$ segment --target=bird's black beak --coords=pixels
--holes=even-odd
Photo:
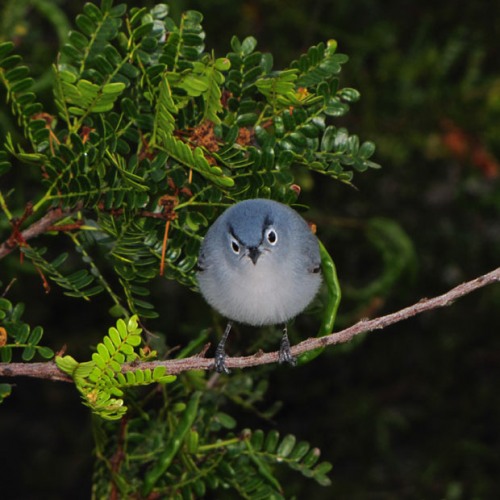
[[[259,248],[257,247],[249,247],[248,250],[248,255],[252,261],[254,265],[256,264],[258,259],[261,254],[261,252]]]

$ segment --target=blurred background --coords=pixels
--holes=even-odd
[[[384,168],[355,175],[354,188],[312,175],[297,179],[302,187],[301,201],[312,207],[306,216],[318,225],[318,233],[335,260],[344,294],[337,329],[361,319],[392,312],[498,267],[500,251],[500,43],[500,3],[479,1],[325,0],[213,0],[209,2],[184,0],[170,3],[173,18],[188,8],[203,12],[207,47],[221,57],[230,50],[230,37],[255,36],[260,51],[273,53],[276,68],[284,68],[312,45],[333,38],[350,60],[343,68],[340,85],[359,89],[362,98],[338,124],[378,146],[374,159]],[[297,474],[283,476],[288,492],[298,498],[375,499],[500,499],[500,400],[497,395],[500,376],[500,286],[490,286],[442,310],[431,312],[342,346],[331,348],[314,362],[293,370],[271,366],[262,370],[270,383],[260,415],[229,405],[226,411],[238,414],[239,427],[279,428],[283,434],[290,432],[320,448],[324,459],[333,462],[332,487],[323,488]],[[3,449],[2,490],[12,498],[89,498],[92,471],[90,418],[73,388],[64,384],[16,379],[17,386],[0,410],[0,440]],[[13,40],[37,80],[35,89],[43,102],[51,103],[51,65],[84,3],[67,0],[0,0],[0,41]],[[27,302],[30,323],[43,325],[55,351],[65,342],[75,358],[88,356],[87,345],[98,340],[110,323],[109,304],[82,304],[54,289],[47,297],[39,280],[23,280],[17,254],[0,262],[0,280],[20,272],[19,281],[10,292],[10,299]],[[151,300],[161,306],[162,316],[150,324],[151,329],[164,332],[169,345],[184,345],[209,323],[211,314],[199,295],[178,285],[157,279]],[[296,321],[293,341],[314,335],[317,324],[307,318]],[[0,141],[7,131],[16,134],[16,125],[5,108],[0,105]],[[9,174],[30,199],[30,174]],[[264,409],[280,402],[281,410],[266,419]],[[256,348],[245,332],[241,344],[243,350]],[[128,6],[152,6],[155,2],[127,1]],[[382,220],[385,238],[372,228]]]

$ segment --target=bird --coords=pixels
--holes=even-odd
[[[279,363],[287,362],[293,365],[297,362],[291,353],[287,330],[287,322],[303,311],[311,302],[317,293],[321,283],[321,262],[318,240],[306,221],[288,205],[269,199],[254,198],[238,202],[224,211],[209,228],[201,244],[196,275],[200,292],[208,304],[228,320],[227,326],[215,352],[214,367],[218,373],[227,373],[225,344],[234,322],[255,326],[283,324],[283,331],[279,353]]]

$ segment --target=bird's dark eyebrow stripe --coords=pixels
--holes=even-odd
[[[274,225],[273,224],[273,220],[271,219],[269,215],[266,215],[265,220],[264,218],[264,223],[263,228],[266,229],[270,226]]]
[[[228,224],[228,228],[231,235],[238,243],[243,244],[243,243],[236,235],[234,229],[231,224]]]
[[[266,215],[264,221],[262,229],[262,233],[261,240],[259,244],[263,241],[265,237],[265,233],[268,228],[273,225],[273,221],[269,215]]]
[[[259,244],[263,242],[265,232],[267,228],[273,225],[273,221],[269,215],[266,215],[264,221],[262,231],[262,235],[261,240]],[[236,234],[233,227],[229,222],[228,224],[228,228],[229,232],[234,239],[239,243],[243,245],[245,245],[245,244]]]

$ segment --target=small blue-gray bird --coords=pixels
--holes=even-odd
[[[321,282],[319,244],[305,220],[289,207],[276,201],[264,199],[250,199],[231,206],[215,221],[206,234],[200,250],[197,276],[200,290],[206,301],[229,321],[215,353],[215,371],[227,373],[225,346],[233,321],[255,326],[284,324],[279,354],[279,361],[295,364],[295,360],[290,351],[286,322],[304,310],[316,295]]]

